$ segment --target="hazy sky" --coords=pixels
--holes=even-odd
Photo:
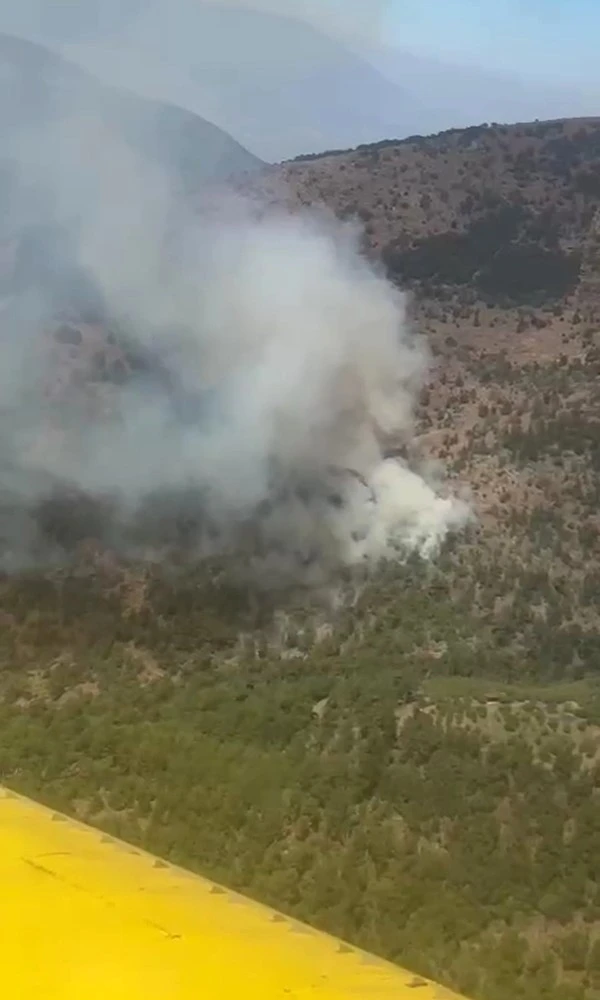
[[[468,66],[499,70],[518,76],[529,75],[559,84],[569,80],[600,90],[600,66],[597,55],[600,32],[600,0],[203,0],[205,3],[246,6],[301,18],[358,49],[375,47],[382,44]],[[0,0],[1,29],[34,32],[42,9],[50,19],[53,10],[58,13],[78,4],[78,0],[29,0],[16,4],[11,0]],[[154,5],[150,0],[122,0],[124,10],[143,12]],[[184,0],[173,4],[173,15],[183,16],[202,0]],[[103,9],[103,0],[87,0],[86,7],[92,14],[96,7]],[[120,0],[104,0],[113,19]],[[169,0],[153,0],[163,7],[166,16],[169,11]]]
[[[600,71],[596,51],[600,33],[600,0],[170,0],[0,0],[0,29],[20,33],[59,48],[67,56],[104,80],[148,96],[183,105],[220,126],[265,160],[279,160],[303,152],[452,127],[487,120],[504,121],[600,114]],[[301,19],[343,43],[341,50],[302,28],[295,37],[295,21],[254,18],[237,32],[230,11],[217,18],[202,8],[205,4],[243,6]],[[325,59],[338,84],[321,91]],[[365,57],[360,62],[347,53],[348,48]]]
[[[600,34],[600,0],[386,0],[384,12],[376,17],[383,22],[383,39],[390,44],[455,61],[541,77],[556,81],[570,79],[600,86],[600,69],[597,65]]]
[[[453,62],[544,78],[557,82],[568,80],[600,86],[600,71],[597,54],[600,36],[600,0],[233,0],[239,4],[301,17],[345,40],[368,45],[379,42]],[[216,3],[232,0],[209,0]]]
[[[371,44],[379,42],[384,38],[387,30],[389,9],[394,0],[207,0],[211,3],[216,4],[245,6],[278,14],[294,16],[305,20],[339,38],[365,44]]]
[[[568,81],[600,89],[600,64],[598,60],[600,33],[600,0],[233,0],[238,4],[300,17],[359,48],[379,43],[465,65],[504,71],[511,75],[530,76],[557,84]],[[232,0],[208,0],[214,3],[228,3]]]

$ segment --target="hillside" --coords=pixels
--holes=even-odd
[[[600,340],[600,122],[582,120],[466,130],[289,163],[241,186],[292,208],[324,202],[342,216],[359,216],[367,227],[365,248],[413,297],[412,312],[431,343],[433,364],[419,402],[414,452],[444,461],[455,489],[470,489],[476,518],[430,565],[414,557],[357,580],[345,573],[327,604],[319,592],[257,591],[223,572],[222,560],[193,561],[194,504],[185,494],[173,508],[168,496],[139,518],[140,543],[164,534],[173,545],[173,559],[137,559],[103,534],[103,497],[51,497],[36,510],[4,512],[3,530],[21,538],[36,527],[59,542],[63,555],[48,569],[5,562],[0,592],[0,780],[51,803],[455,987],[478,1000],[597,1000],[600,995],[600,910],[597,833],[600,822],[600,576]],[[102,405],[103,393],[147,370],[182,402],[155,358],[136,350],[95,315],[57,324],[51,331],[61,370],[71,374],[75,405]],[[302,280],[311,262],[299,257]]]
[[[549,672],[541,637],[525,665],[502,633],[450,589],[454,571],[447,561],[431,576],[397,572],[370,589],[348,613],[281,616],[261,627],[245,592],[233,592],[194,573],[166,578],[97,559],[73,573],[5,580],[2,590],[0,775],[5,783],[253,895],[484,1000],[595,1000],[599,989],[597,842],[600,735],[598,678],[573,683],[539,682]],[[485,600],[494,589],[494,576],[470,571]]]
[[[92,135],[104,135],[107,146],[118,138],[143,157],[153,159],[184,187],[204,181],[223,179],[233,174],[259,169],[263,164],[229,135],[209,122],[190,112],[168,104],[144,99],[127,92],[104,86],[86,73],[43,47],[10,35],[0,35],[0,74],[3,84],[0,100],[0,121],[6,153],[10,156],[12,143],[37,142],[48,152],[56,142],[63,149],[66,135],[81,135],[82,142],[89,142]]]
[[[472,490],[480,522],[476,560],[505,567],[485,600],[476,586],[472,594],[487,621],[511,621],[520,655],[526,653],[528,632],[536,633],[535,647],[546,633],[551,659],[564,654],[563,669],[582,673],[595,667],[598,645],[595,574],[600,542],[598,507],[600,329],[598,323],[598,228],[600,216],[600,120],[590,119],[508,126],[481,126],[398,143],[390,142],[287,164],[271,181],[270,197],[285,198],[291,206],[323,202],[343,217],[358,217],[365,229],[365,250],[381,261],[391,278],[412,291],[415,319],[428,334],[435,358],[429,386],[423,393],[420,430],[425,451],[439,455]],[[529,576],[531,592],[524,604],[515,593],[515,574]]]
[[[284,165],[272,184],[275,195],[278,185],[288,185],[299,203],[325,202],[343,217],[358,216],[365,226],[368,246],[383,256],[390,273],[405,285],[416,280],[424,293],[452,292],[466,300],[476,297],[497,305],[541,305],[565,297],[576,288],[583,244],[600,197],[598,158],[600,151],[600,120],[580,119],[512,126],[492,125],[453,130],[430,137],[415,136],[399,142],[385,141],[353,150],[307,156]]]

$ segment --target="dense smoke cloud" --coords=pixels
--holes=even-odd
[[[192,559],[223,553],[239,555],[254,576],[263,580],[323,580],[342,567],[370,565],[414,551],[429,555],[464,517],[464,508],[399,459],[385,458],[389,445],[408,444],[413,434],[413,405],[427,367],[426,345],[409,330],[403,296],[361,254],[357,229],[316,211],[292,216],[221,189],[204,195],[210,210],[182,195],[174,177],[133,149],[106,124],[65,103],[51,121],[21,128],[12,136],[6,160],[4,240],[4,297],[0,322],[3,358],[0,392],[4,411],[0,458],[6,509],[12,510],[10,527],[3,525],[5,567],[49,555],[50,541],[40,542],[40,524],[56,523],[58,498],[68,489],[88,511],[79,529],[73,507],[66,517],[66,535],[96,535],[129,553],[164,554],[178,543]]]

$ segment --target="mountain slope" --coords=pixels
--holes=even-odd
[[[600,198],[600,119],[570,119],[511,126],[478,126],[395,142],[382,142],[335,154],[307,157],[283,166],[273,179],[264,178],[274,198],[284,189],[288,198],[299,205],[323,201],[341,217],[358,216],[365,228],[365,242],[373,254],[382,256],[391,275],[404,285],[411,284],[425,295],[456,294],[468,299],[484,299],[495,305],[535,307],[562,298],[577,288],[581,251]]]
[[[179,0],[168,13],[158,5],[150,6],[119,43],[84,42],[64,50],[106,78],[116,70],[122,81],[141,92],[160,93],[213,119],[266,159],[284,159],[302,151],[365,141],[414,130],[419,122],[418,108],[404,100],[404,94],[369,63],[304,22],[248,9]],[[166,53],[177,53],[177,61],[167,58]]]
[[[600,900],[596,876],[600,743],[598,569],[600,558],[600,355],[597,317],[599,124],[591,120],[459,132],[285,165],[254,182],[270,195],[297,205],[323,200],[340,215],[363,217],[369,253],[384,257],[395,280],[414,289],[421,326],[431,339],[435,362],[417,414],[422,453],[441,457],[471,493],[478,523],[445,554],[439,566],[393,566],[355,592],[350,606],[291,608],[284,595],[266,596],[228,583],[219,566],[193,559],[194,509],[184,494],[174,506],[166,496],[136,519],[137,544],[173,548],[173,562],[120,557],[113,532],[103,544],[103,497],[50,495],[34,510],[9,510],[10,468],[4,466],[1,526],[9,542],[29,537],[33,518],[63,557],[50,572],[4,561],[1,580],[0,766],[9,783],[212,876],[484,1000],[597,1000],[600,987]],[[148,359],[128,356],[109,327],[90,318],[52,330],[71,403],[103,404],[104,390],[142,372]],[[57,282],[44,268],[61,262],[51,233],[45,242],[34,238],[23,280]],[[566,266],[568,281],[559,288],[538,265],[547,255]],[[84,275],[70,277],[89,300]],[[2,403],[15,381],[9,365]],[[505,283],[490,290],[490,272]]]
[[[225,5],[179,0],[167,11],[164,5],[149,4],[142,14],[129,4],[129,25],[124,10],[118,17],[101,19],[96,28],[94,5],[84,5],[69,21],[63,8],[61,21],[43,24],[30,10],[15,15],[23,30],[57,48],[103,78],[191,108],[219,123],[266,159],[282,159],[306,150],[359,142],[414,130],[417,126],[416,108],[403,106],[403,94],[367,62],[306,23],[291,18]],[[122,27],[116,38],[112,35],[118,20]],[[82,12],[89,10],[85,26]]]
[[[516,670],[545,670],[548,676],[582,676],[595,669],[600,623],[594,605],[595,567],[600,554],[598,475],[600,448],[600,292],[598,286],[598,219],[600,215],[600,119],[580,119],[459,130],[397,143],[383,143],[288,164],[261,185],[270,199],[284,199],[293,208],[322,202],[341,217],[358,218],[363,226],[365,248],[412,297],[412,311],[431,344],[434,361],[420,407],[420,447],[449,465],[471,494],[480,532],[472,550],[473,567],[457,569],[456,588],[465,588],[487,628],[497,630]],[[526,594],[515,597],[516,580],[523,576]]]
[[[86,412],[93,419],[106,409],[110,386],[149,365],[126,346],[117,346],[114,330],[115,314],[144,316],[139,325],[145,335],[160,308],[157,273],[169,270],[181,219],[191,218],[193,198],[207,182],[221,183],[232,174],[260,169],[263,164],[221,130],[185,110],[100,85],[94,78],[40,46],[10,36],[0,35],[0,133],[0,331],[4,375],[0,389],[5,432],[0,443],[0,463],[27,448],[17,433],[12,439],[6,412],[16,413],[25,394],[36,415],[43,449],[47,447],[48,406],[58,398],[73,404],[77,427]],[[25,370],[31,378],[29,395],[15,388]],[[161,365],[157,364],[156,380],[165,388]]]
[[[43,129],[47,138],[60,136],[60,130],[68,129],[72,133],[84,121],[89,133],[112,133],[145,158],[154,160],[169,171],[174,180],[184,183],[221,179],[235,173],[260,168],[261,162],[222,130],[190,112],[167,104],[149,101],[116,89],[105,87],[83,71],[42,47],[12,36],[0,35],[0,73],[3,84],[0,100],[0,125],[6,147],[27,132],[29,140]]]

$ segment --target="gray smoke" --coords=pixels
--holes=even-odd
[[[18,129],[6,144],[2,237],[0,334],[2,341],[0,467],[7,516],[1,524],[6,568],[40,558],[40,522],[56,524],[62,496],[78,499],[59,516],[79,538],[96,533],[124,551],[161,557],[178,543],[190,558],[239,554],[250,573],[264,580],[295,579],[321,581],[342,567],[372,566],[416,551],[428,558],[465,518],[465,507],[402,460],[385,458],[390,445],[408,444],[413,436],[413,407],[427,368],[427,348],[407,323],[404,297],[361,253],[358,229],[318,211],[290,215],[219,188],[190,199],[163,166],[144,157],[107,124],[66,99],[53,119]],[[102,378],[93,374],[100,343],[104,354]]]

